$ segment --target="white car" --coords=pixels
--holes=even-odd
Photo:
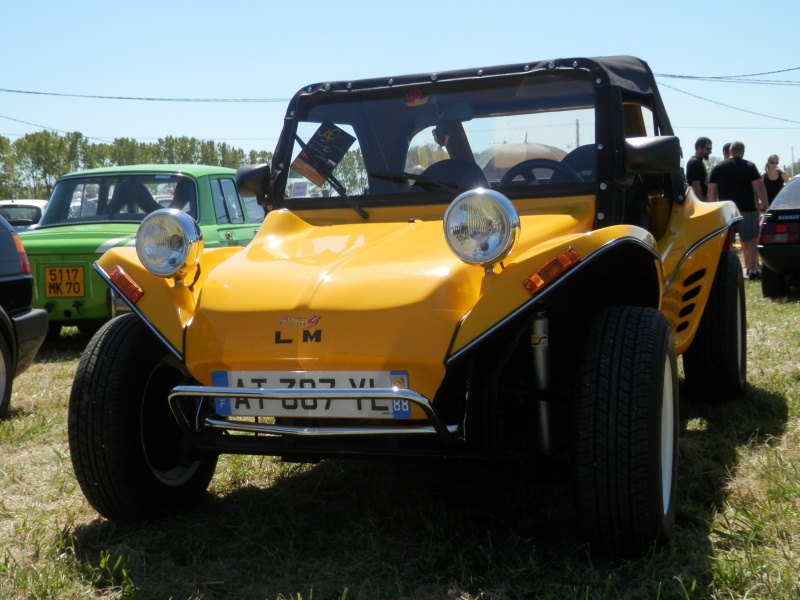
[[[41,217],[48,202],[47,200],[33,199],[8,199],[6,200],[0,200],[0,214],[17,230],[23,230],[31,228],[37,225]]]

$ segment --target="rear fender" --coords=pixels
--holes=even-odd
[[[143,267],[136,254],[135,248],[123,247],[109,250],[94,265],[95,269],[106,282],[137,315],[141,318],[176,357],[182,361],[185,355],[184,342],[184,329],[194,316],[202,285],[210,272],[219,264],[242,249],[238,247],[226,247],[207,249],[203,252],[199,266],[182,282],[178,282],[173,278],[165,278],[154,275]],[[131,299],[120,286],[115,283],[111,275],[117,268],[121,269],[127,277],[143,292],[138,300]]]
[[[662,301],[662,311],[672,325],[676,344],[676,353],[679,355],[686,351],[694,338],[711,291],[721,254],[729,244],[730,230],[723,229],[709,236],[688,249],[669,276],[664,286]]]
[[[662,291],[662,311],[672,326],[678,355],[682,354],[690,345],[696,332],[709,296],[722,250],[731,249],[732,226],[742,218],[736,206],[730,201],[708,203],[699,200],[690,192],[684,204],[673,206],[669,226],[657,241],[666,277]]]
[[[552,240],[527,252],[497,272],[486,276],[483,283],[484,291],[475,306],[460,322],[448,354],[449,363],[504,327],[535,312],[545,300],[551,303],[562,293],[569,304],[580,306],[581,319],[603,306],[620,305],[651,306],[659,309],[663,278],[654,237],[644,229],[629,225],[616,225],[584,234]],[[539,289],[530,292],[525,282],[556,257],[571,249],[579,259],[553,280]]]

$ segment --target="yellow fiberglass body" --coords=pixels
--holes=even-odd
[[[342,369],[379,370],[401,369],[409,373],[409,386],[431,399],[443,380],[447,358],[473,345],[501,322],[537,299],[523,286],[526,279],[567,248],[574,249],[582,262],[573,271],[578,278],[582,267],[618,245],[636,246],[653,268],[638,284],[651,287],[648,301],[666,314],[676,336],[678,354],[688,347],[695,332],[714,277],[715,259],[726,242],[727,230],[736,214],[730,203],[705,204],[692,199],[672,209],[659,240],[638,226],[620,225],[591,231],[592,198],[579,196],[553,203],[521,203],[521,236],[512,254],[488,275],[481,267],[463,263],[447,248],[442,235],[442,207],[425,209],[418,218],[399,214],[397,208],[374,213],[369,223],[354,223],[340,211],[320,214],[276,211],[269,214],[255,239],[247,248],[206,251],[192,289],[147,274],[130,248],[110,252],[98,263],[107,273],[118,265],[145,290],[137,308],[184,358],[187,368],[197,380],[210,385],[212,371],[222,366],[233,371],[325,371]],[[624,271],[625,264],[604,267]]]

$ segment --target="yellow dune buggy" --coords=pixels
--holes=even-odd
[[[69,436],[73,466],[85,496],[102,516],[125,523],[175,513],[199,501],[222,453],[268,455],[295,462],[350,457],[473,460],[556,466],[572,478],[577,515],[588,540],[599,551],[634,556],[669,540],[674,523],[678,431],[678,355],[683,355],[686,385],[692,397],[719,402],[742,393],[745,380],[745,310],[741,267],[730,245],[731,226],[741,218],[732,202],[704,203],[686,192],[680,149],[648,65],[633,57],[563,59],[477,69],[308,85],[292,98],[271,164],[243,167],[236,173],[239,190],[256,195],[267,216],[253,241],[244,248],[204,249],[201,232],[188,214],[164,208],[145,217],[134,245],[104,253],[94,267],[133,312],[108,322],[91,340],[79,364],[70,399]]]

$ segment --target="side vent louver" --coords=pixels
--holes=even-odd
[[[687,328],[689,324],[687,319],[690,317],[696,308],[696,304],[691,301],[699,295],[706,276],[706,269],[701,269],[687,276],[683,282],[683,286],[684,290],[681,296],[681,306],[678,314],[681,319],[676,328],[676,332],[681,332]]]

